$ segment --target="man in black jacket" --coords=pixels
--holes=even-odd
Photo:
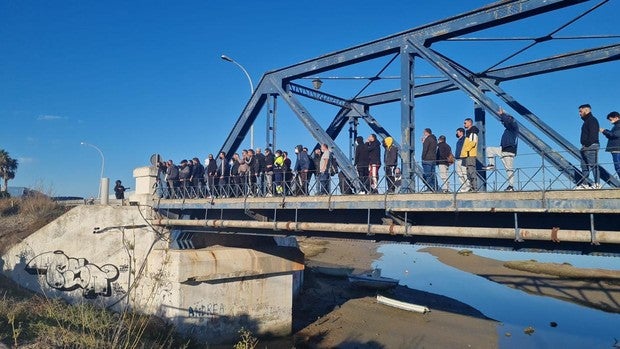
[[[354,164],[356,167],[358,174],[360,180],[362,185],[361,191],[358,193],[363,194],[369,191],[369,184],[368,180],[369,170],[369,158],[368,147],[364,143],[363,137],[359,136],[356,139],[355,153]]]
[[[398,160],[398,151],[397,147],[393,144],[394,142],[392,137],[386,137],[383,142],[384,148],[385,148],[384,157],[385,168],[387,185],[387,193],[394,193],[395,187],[395,170],[397,166]]]
[[[583,121],[580,140],[582,146],[580,151],[581,155],[581,162],[582,176],[576,189],[597,189],[601,188],[599,181],[598,161],[599,139],[599,124],[597,119],[591,114],[591,106],[588,104],[579,105],[579,114]],[[594,180],[594,184],[590,186],[589,175],[590,171],[593,171]]]
[[[378,173],[381,163],[381,153],[380,144],[377,139],[375,134],[370,134],[367,140],[367,145],[369,157],[369,165],[370,187],[371,193],[378,193],[378,184],[379,182]]]
[[[422,140],[423,143],[422,156],[423,178],[428,190],[433,192],[437,191],[437,182],[435,169],[437,157],[437,139],[430,128],[425,128]]]

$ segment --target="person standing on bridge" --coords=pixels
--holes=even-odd
[[[430,128],[425,128],[423,134],[422,141],[423,145],[422,154],[423,179],[426,185],[428,191],[432,191],[433,192],[437,191],[437,182],[435,170],[435,167],[437,163],[437,140],[435,136]]]
[[[438,139],[437,152],[437,164],[439,171],[439,176],[441,180],[441,187],[443,193],[449,193],[450,183],[448,170],[451,163],[449,159],[452,152],[451,147],[447,144],[445,135],[440,135]]]
[[[331,178],[330,171],[330,167],[331,153],[329,149],[327,144],[323,143],[321,146],[322,153],[320,165],[319,190],[319,194],[322,195],[324,194],[327,195],[330,193],[330,182]]]
[[[274,165],[275,157],[270,148],[265,148],[265,160],[264,158],[265,165],[265,172],[264,174],[265,178],[265,182],[266,196],[269,197],[273,196],[273,187]]]
[[[296,183],[298,187],[295,194],[308,195],[308,173],[310,166],[309,164],[310,160],[307,153],[302,149],[304,149],[302,145],[297,145],[295,148],[295,152],[297,156],[294,169],[296,172],[297,179]]]
[[[600,189],[598,163],[599,137],[598,135],[600,130],[598,121],[591,112],[591,106],[588,104],[583,104],[579,106],[579,114],[583,122],[581,129],[581,133],[580,140],[582,147],[580,151],[581,155],[581,164],[582,176],[576,188],[574,189]],[[589,174],[592,170],[594,178],[594,185],[589,185]]]
[[[612,123],[613,126],[610,131],[602,128],[599,131],[609,139],[607,144],[606,151],[611,153],[614,166],[617,175],[620,179],[620,115],[617,111],[613,111],[607,115],[607,119]]]
[[[456,135],[457,141],[454,154],[455,158],[455,170],[458,178],[460,182],[459,192],[466,192],[470,190],[470,185],[468,181],[467,176],[465,161],[466,157],[461,157],[461,154],[465,138],[465,129],[459,127],[456,131]]]
[[[378,186],[379,180],[378,175],[379,169],[381,165],[381,153],[380,144],[377,139],[375,134],[370,134],[367,140],[366,144],[368,149],[369,163],[370,189],[373,194],[378,193]]]
[[[356,167],[359,179],[361,183],[361,190],[357,193],[364,194],[369,191],[369,184],[368,180],[369,170],[369,158],[368,147],[364,143],[363,137],[359,136],[356,139],[356,143],[354,163]]]
[[[216,162],[212,154],[208,154],[208,156],[205,160],[205,169],[204,176],[206,180],[208,191],[208,197],[215,197],[215,188],[217,175],[217,171],[218,167]]]
[[[466,129],[465,138],[461,152],[461,158],[465,158],[465,163],[467,172],[467,176],[470,186],[469,190],[474,192],[478,190],[477,181],[477,171],[476,167],[477,157],[478,135],[479,131],[477,127],[473,125],[473,120],[467,117],[464,121],[464,128]]]
[[[169,199],[174,199],[177,192],[179,180],[179,171],[177,167],[174,163],[170,158],[167,163],[167,167],[166,172],[165,179],[168,185],[169,195]]]
[[[386,137],[383,142],[384,148],[385,148],[384,157],[385,168],[387,185],[387,193],[394,193],[395,188],[395,184],[394,173],[396,168],[398,164],[398,148],[393,145],[394,141],[392,137]]]
[[[226,153],[222,151],[218,156],[218,166],[216,174],[217,178],[217,195],[221,197],[226,197],[227,193],[227,188],[229,188],[230,167],[228,162],[226,160]]]
[[[505,191],[514,191],[514,161],[517,151],[519,128],[517,123],[513,116],[508,114],[500,107],[498,112],[501,122],[505,128],[500,141],[500,147],[486,147],[486,156],[488,160],[485,170],[495,170],[495,157],[500,156],[506,172],[508,185],[505,189]]]
[[[202,197],[202,183],[204,176],[204,167],[196,156],[191,160],[193,164],[191,173],[190,177],[190,181],[195,192],[196,197]]]

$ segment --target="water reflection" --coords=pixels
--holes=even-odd
[[[463,302],[477,309],[487,316],[502,323],[497,328],[500,348],[611,348],[614,344],[614,338],[620,338],[620,314],[608,313],[548,297],[534,295],[499,284],[478,276],[447,266],[428,253],[418,252],[423,247],[400,244],[381,245],[378,251],[383,254],[382,258],[374,263],[372,267],[381,268],[385,276],[401,279],[400,284],[416,289],[443,295]],[[478,249],[472,249],[476,255],[503,260],[518,260],[535,259],[539,261],[562,263],[567,262],[577,267],[598,268],[611,268],[612,261],[617,270],[620,260],[614,257],[595,257],[571,255],[497,251]],[[531,325],[536,331],[530,335],[524,334],[524,329]],[[552,322],[557,323],[557,327],[551,327]]]

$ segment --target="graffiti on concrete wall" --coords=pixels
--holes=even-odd
[[[86,298],[96,298],[100,296],[108,297],[112,295],[113,288],[112,283],[119,277],[119,269],[115,266],[111,264],[106,264],[101,267],[90,263],[84,258],[72,258],[67,256],[63,251],[58,250],[51,252],[47,252],[37,255],[28,262],[25,269],[28,273],[35,275],[41,275],[45,276],[46,283],[51,287],[61,291],[70,291],[82,289],[82,295]]]
[[[188,313],[189,317],[193,317],[198,318],[200,322],[207,320],[213,320],[217,319],[225,313],[224,308],[224,304],[218,303],[208,303],[206,304],[196,304],[192,307],[191,305],[188,309]]]

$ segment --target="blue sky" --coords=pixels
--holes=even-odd
[[[220,54],[228,54],[247,69],[256,85],[263,73],[481,7],[490,2],[441,0],[389,2],[317,0],[312,2],[168,1],[103,2],[85,1],[2,1],[0,9],[0,146],[21,162],[13,186],[37,187],[56,195],[96,196],[102,160],[95,149],[80,145],[81,140],[98,146],[105,154],[105,176],[133,187],[132,170],[146,165],[153,152],[178,161],[196,156],[202,159],[219,150],[249,97],[249,84],[239,67],[220,59]],[[602,125],[606,125],[605,114],[618,108],[618,80],[620,63],[614,62],[502,84],[502,87],[578,146],[580,123],[576,106],[589,102]],[[472,115],[472,100],[460,91],[416,100],[416,140],[424,127],[432,127],[435,134],[446,134],[452,145],[454,129],[462,124],[462,119]],[[483,70],[528,42],[447,43],[436,44],[436,49],[473,70]],[[479,32],[472,37],[543,36],[595,4],[590,2],[498,30]],[[564,35],[620,34],[616,24],[620,3],[614,0],[557,34]],[[292,150],[297,143],[313,146],[314,140],[281,99],[278,108],[278,148]],[[579,49],[619,42],[617,38],[604,40],[556,41],[541,44],[505,64],[511,64]],[[399,140],[400,108],[398,104],[373,108],[370,112]],[[351,80],[326,80],[322,90],[347,98],[355,95],[367,81]],[[330,73],[323,76],[372,76],[390,59],[385,59]],[[306,102],[313,116],[326,127],[337,109]],[[487,144],[498,143],[502,127],[489,117]],[[264,112],[255,123],[255,145],[265,146]],[[399,87],[398,80],[384,79],[372,85],[366,93]],[[417,64],[416,75],[438,75],[424,62]],[[388,68],[383,76],[398,75],[398,63]],[[337,141],[346,147],[346,130]],[[360,126],[360,134],[369,134],[368,127]],[[609,154],[600,154],[603,160],[608,161]]]

